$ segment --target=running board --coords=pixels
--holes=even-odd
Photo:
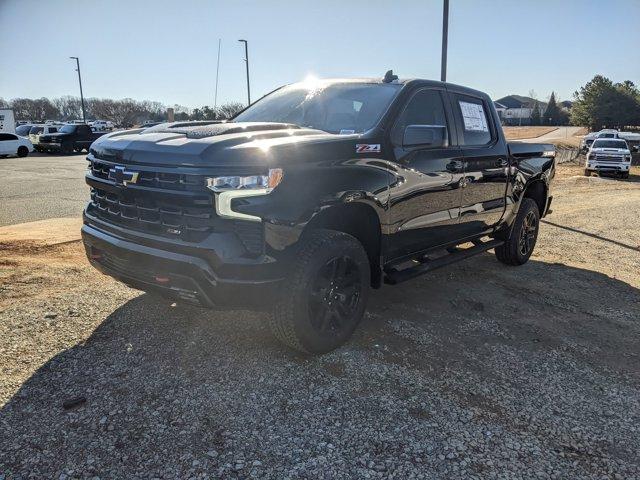
[[[504,244],[503,240],[494,239],[486,242],[477,243],[472,247],[465,249],[459,249],[448,254],[431,260],[427,259],[420,259],[420,264],[400,270],[393,268],[386,272],[385,283],[393,285],[409,280],[436,269],[476,255]]]

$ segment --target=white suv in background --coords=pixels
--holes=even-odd
[[[39,125],[35,125],[30,129],[29,134],[29,139],[32,143],[34,147],[38,151],[42,150],[39,148],[40,138],[41,135],[47,135],[57,133],[64,124],[60,124],[48,123],[50,124]]]
[[[113,130],[114,126],[114,124],[110,121],[98,120],[96,120],[92,122],[89,122],[90,128],[91,126],[92,131],[109,131]]]
[[[627,143],[625,140],[614,138],[596,138],[591,145],[586,158],[585,169],[585,175],[590,176],[592,172],[605,173],[614,173],[619,174],[624,178],[628,178],[631,162],[631,152]]]

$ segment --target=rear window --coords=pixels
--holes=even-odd
[[[21,125],[16,128],[16,134],[20,136],[24,136],[28,135],[32,127],[31,125]]]
[[[623,140],[601,140],[599,139],[594,141],[593,146],[595,148],[608,148],[623,149],[627,149],[627,143]]]
[[[482,146],[491,143],[493,137],[493,133],[489,119],[488,109],[485,103],[482,99],[460,94],[454,94],[455,110],[459,127],[462,133],[461,145],[470,146]]]

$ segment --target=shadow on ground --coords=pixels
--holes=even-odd
[[[638,430],[628,428],[638,422],[639,291],[627,284],[592,271],[533,261],[521,268],[503,268],[488,254],[408,283],[374,292],[368,315],[349,346],[320,358],[300,356],[283,348],[270,337],[262,314],[242,312],[210,312],[190,307],[171,308],[144,294],[128,302],[109,315],[85,342],[60,353],[39,368],[0,411],[0,472],[53,478],[66,471],[71,477],[185,477],[205,472],[222,477],[244,476],[303,477],[319,465],[353,473],[363,455],[401,476],[412,463],[433,477],[523,468],[515,460],[502,458],[501,448],[514,442],[524,445],[514,458],[535,466],[543,458],[566,476],[594,474],[617,462],[637,469]],[[451,460],[437,457],[451,439],[460,439],[467,449],[454,460],[468,459],[458,472]],[[67,411],[62,407],[63,401],[80,396],[87,400]],[[501,432],[488,439],[486,431]],[[573,441],[576,451],[565,450]]]

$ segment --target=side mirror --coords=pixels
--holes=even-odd
[[[404,147],[416,147],[421,146],[435,148],[448,146],[447,126],[435,125],[408,125],[404,131],[402,145]]]

